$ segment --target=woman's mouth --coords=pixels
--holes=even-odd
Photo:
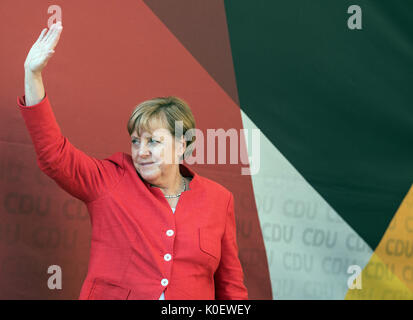
[[[146,163],[141,163],[138,165],[143,166],[148,166],[153,164],[156,162],[144,162]]]

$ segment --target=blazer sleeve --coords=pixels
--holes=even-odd
[[[72,145],[67,138],[63,136],[53,113],[47,94],[46,94],[42,101],[35,105],[29,106],[25,106],[25,96],[16,99],[34,146],[37,157],[37,162],[40,169],[66,191],[73,196],[85,202],[89,202],[95,200],[111,186],[115,184],[120,178],[123,166],[109,160],[100,160],[89,156]]]
[[[231,192],[227,210],[226,224],[221,246],[221,258],[220,263],[214,275],[215,287],[215,298],[218,300],[241,300],[248,299],[248,293],[244,283],[244,277],[242,267],[238,255],[238,247],[236,239],[236,228],[234,210],[234,198]]]

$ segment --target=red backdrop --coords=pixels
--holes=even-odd
[[[223,4],[222,1],[181,1],[172,2],[127,0],[123,1],[43,1],[3,0],[0,5],[0,37],[2,45],[0,52],[0,113],[0,193],[1,197],[0,218],[0,299],[77,299],[86,272],[89,254],[90,224],[85,205],[64,192],[37,168],[34,149],[16,104],[16,97],[24,93],[24,75],[23,64],[29,49],[47,23],[49,16],[47,10],[50,5],[59,5],[62,9],[63,33],[55,54],[43,74],[46,90],[63,133],[77,147],[93,156],[103,158],[119,151],[130,152],[126,123],[134,107],[143,100],[157,96],[176,95],[187,101],[193,110],[198,128],[206,134],[206,129],[235,128],[239,134],[243,124],[237,97]],[[192,165],[195,171],[222,184],[234,193],[240,255],[251,299],[272,299],[266,255],[261,233],[250,176],[241,176],[241,163],[237,165]],[[47,286],[47,270],[50,265],[58,265],[62,268],[63,290],[50,290]],[[186,11],[184,15],[193,19],[181,20],[178,7]],[[195,21],[194,14],[204,18]]]

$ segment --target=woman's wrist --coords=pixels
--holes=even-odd
[[[45,90],[43,85],[42,76],[40,72],[32,72],[31,70],[25,69],[25,94],[26,106],[31,106],[37,104],[42,101],[45,95]]]
[[[28,68],[25,68],[25,76],[28,77],[35,79],[38,79],[42,77],[42,76],[41,72],[34,72]]]

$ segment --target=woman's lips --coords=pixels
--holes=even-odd
[[[154,164],[154,162],[149,162],[145,163],[140,163],[141,166],[148,166]]]

